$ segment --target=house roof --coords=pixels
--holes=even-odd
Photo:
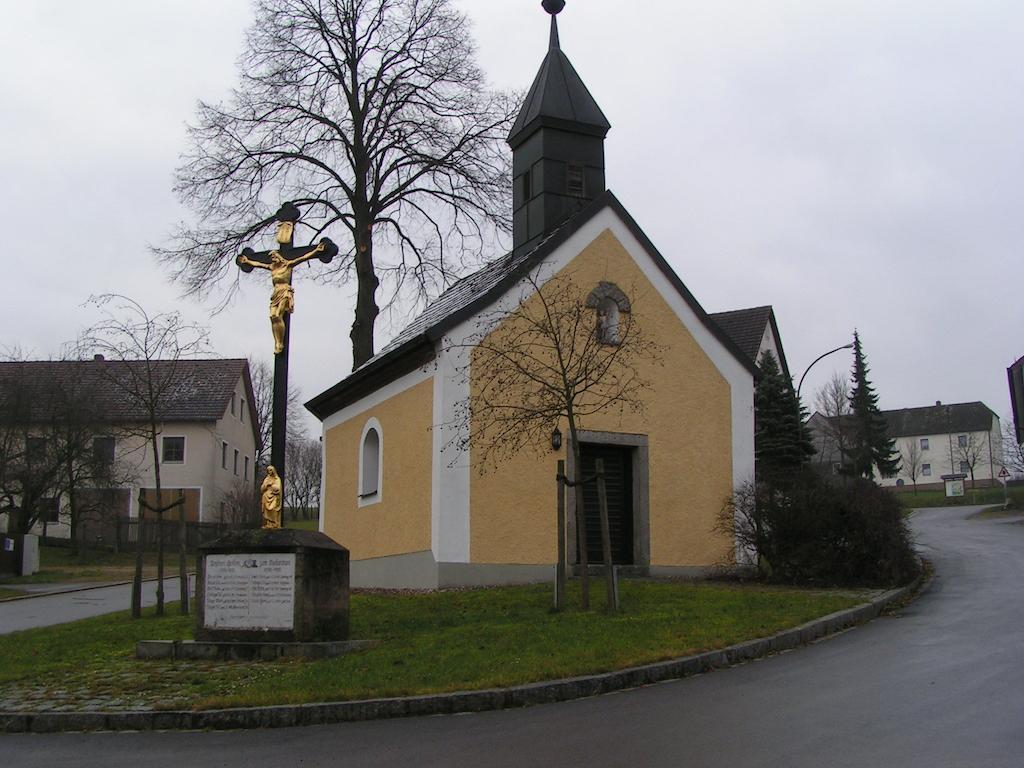
[[[923,407],[883,411],[888,424],[888,433],[890,437],[990,431],[995,413],[980,401],[957,404],[945,404]]]
[[[542,261],[604,208],[612,209],[626,225],[648,253],[659,269],[716,339],[756,377],[757,371],[751,357],[743,352],[718,324],[714,323],[633,219],[610,191],[605,191],[593,201],[564,222],[534,248],[525,252],[510,252],[456,283],[433,302],[397,336],[376,355],[339,383],[307,402],[306,407],[321,420],[403,374],[413,370],[434,357],[434,343],[451,328],[497,300],[531,269]]]
[[[14,391],[26,396],[28,413],[24,418],[31,422],[43,421],[50,415],[55,397],[73,392],[85,394],[101,419],[111,422],[139,422],[147,418],[143,409],[125,394],[123,384],[144,372],[146,362],[141,360],[121,361],[96,359],[80,361],[32,361],[0,363],[0,406],[9,403]],[[249,393],[250,423],[255,424],[255,414],[247,359],[185,359],[176,361],[152,361],[154,379],[160,381],[169,377],[170,381],[160,417],[162,421],[216,421],[223,416],[239,378],[243,376]]]
[[[604,137],[610,128],[610,123],[560,47],[555,18],[553,14],[549,51],[544,59],[508,137],[508,143],[514,148],[523,142],[537,127],[547,126]]]
[[[783,374],[789,381],[790,375],[772,306],[763,306],[713,313],[709,315],[750,359],[757,363],[759,351],[766,327],[770,327],[776,341],[780,358],[779,363]]]

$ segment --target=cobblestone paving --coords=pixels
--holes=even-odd
[[[23,681],[0,685],[0,712],[111,712],[189,709],[195,699],[215,691],[222,693],[236,690],[249,682],[274,674],[274,664],[265,662],[170,662],[132,661],[117,672],[99,677],[93,672],[84,673],[66,672],[60,674],[58,682]]]

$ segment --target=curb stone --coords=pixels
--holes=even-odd
[[[723,648],[686,657],[599,674],[526,684],[509,688],[380,699],[194,711],[62,712],[0,712],[0,733],[120,730],[217,730],[292,727],[389,718],[478,712],[567,701],[686,677],[738,664],[805,645],[875,618],[891,606],[928,590],[932,581],[923,567],[919,576],[909,585],[887,591],[860,606],[824,616],[783,632]]]

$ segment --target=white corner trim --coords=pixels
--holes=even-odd
[[[469,382],[464,373],[469,363],[469,350],[451,343],[459,343],[474,331],[471,321],[460,324],[441,340],[436,360],[438,368],[435,380],[433,407],[431,523],[432,552],[437,562],[470,563],[470,456],[460,448],[460,440],[454,430],[468,430],[468,425],[457,425],[458,406],[469,399]]]

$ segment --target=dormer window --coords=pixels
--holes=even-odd
[[[566,180],[567,178],[567,195],[575,197],[585,197],[585,175],[583,165],[569,163],[567,167]]]

